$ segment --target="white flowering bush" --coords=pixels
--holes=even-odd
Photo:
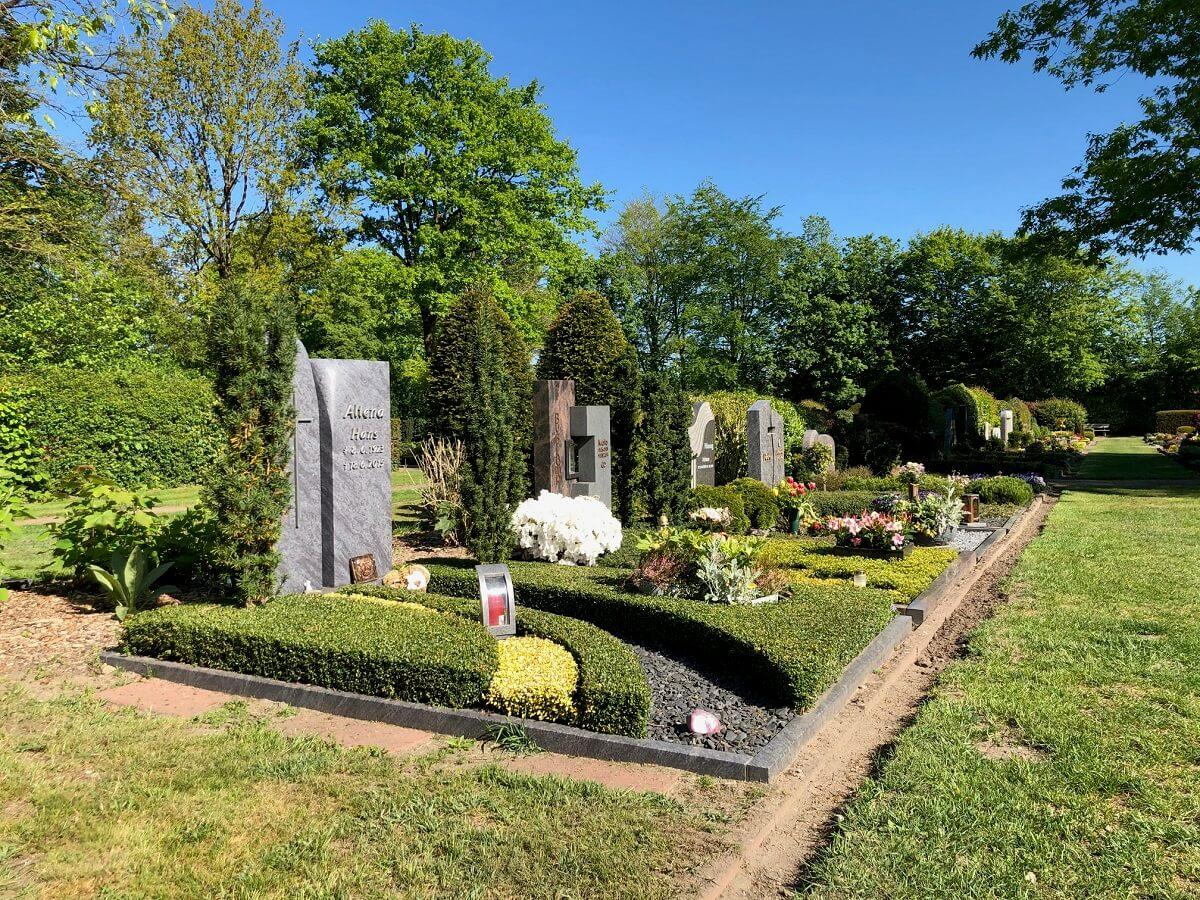
[[[513,515],[512,528],[516,532],[518,545],[533,558],[553,562],[594,565],[600,556],[619,549],[622,539],[621,524],[599,500],[589,497],[572,498],[542,490],[538,497],[525,500],[518,506]]]

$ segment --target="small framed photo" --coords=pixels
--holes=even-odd
[[[377,581],[379,578],[375,559],[373,554],[366,554],[349,558],[350,576],[351,582],[356,584]]]
[[[482,622],[495,637],[500,638],[516,635],[516,615],[514,591],[511,576],[507,566],[500,564],[475,566],[480,588]]]

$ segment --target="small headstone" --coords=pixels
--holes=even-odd
[[[570,497],[586,496],[595,497],[611,510],[611,470],[610,417],[609,406],[571,406],[570,411],[570,434],[574,448],[574,465],[569,475]]]
[[[826,463],[826,471],[833,471],[836,467],[836,445],[834,439],[829,434],[818,434],[815,444],[825,446],[829,452],[829,457]]]
[[[694,403],[692,422],[688,432],[691,446],[691,482],[693,488],[699,485],[715,486],[715,435],[716,423],[710,404],[706,402]]]
[[[391,457],[390,378],[388,362],[311,359],[298,341],[293,382],[293,403],[296,413],[291,464],[293,480],[293,502],[284,516],[278,548],[281,558],[278,574],[281,592],[295,592],[379,579],[379,572],[391,569]]]
[[[564,380],[536,380],[534,394],[534,492],[538,495],[543,490],[568,496],[593,496],[611,508],[611,451],[610,414],[608,406],[574,406],[574,381]]]
[[[819,432],[813,429],[808,429],[803,433],[802,440],[802,449],[810,449],[817,441],[820,436]]]
[[[769,401],[760,400],[752,404],[747,412],[748,476],[773,487],[784,479],[784,462],[785,440],[783,420],[779,413],[772,408]]]
[[[1013,431],[1014,413],[1012,409],[1002,409],[1000,412],[1000,423],[999,436],[1002,442],[1007,446],[1009,438]]]

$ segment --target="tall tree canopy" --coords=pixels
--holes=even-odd
[[[1099,252],[1116,251],[1137,254],[1190,250],[1200,232],[1200,71],[1200,4],[1184,0],[1035,0],[1002,15],[995,30],[972,51],[979,58],[998,57],[1009,64],[1031,56],[1035,71],[1047,71],[1070,88],[1080,85],[1102,91],[1127,71],[1150,80],[1154,89],[1140,100],[1142,117],[1104,134],[1089,136],[1085,159],[1063,183],[1064,193],[1025,211],[1024,228],[1044,232],[1064,229]]]
[[[586,211],[602,206],[601,187],[580,182],[574,149],[556,138],[535,82],[519,87],[489,73],[490,56],[476,43],[418,29],[396,32],[377,20],[361,30],[316,45],[311,87],[311,114],[304,124],[306,159],[315,169],[322,194],[334,206],[354,214],[347,231],[352,238],[384,247],[403,263],[407,290],[419,308],[426,347],[430,348],[438,316],[454,295],[468,285],[499,275],[508,284],[537,285],[558,263],[579,255],[569,236],[592,226]]]
[[[235,274],[239,231],[253,223],[257,239],[265,242],[270,234],[269,221],[287,196],[295,125],[303,100],[303,72],[296,60],[297,46],[281,46],[282,23],[257,0],[246,8],[237,0],[216,0],[211,12],[185,5],[165,36],[145,35],[120,49],[121,72],[103,85],[100,102],[94,105],[91,139],[118,195],[148,221],[165,227],[180,260],[195,271],[209,265],[220,280]]]

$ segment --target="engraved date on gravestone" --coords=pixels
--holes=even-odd
[[[383,443],[379,430],[355,425],[348,436],[349,442],[342,449],[342,470],[347,471],[362,471],[384,469],[387,463],[388,447]],[[368,419],[383,419],[387,413],[385,409],[365,407],[359,404],[352,404],[347,409],[343,419],[361,420]]]

